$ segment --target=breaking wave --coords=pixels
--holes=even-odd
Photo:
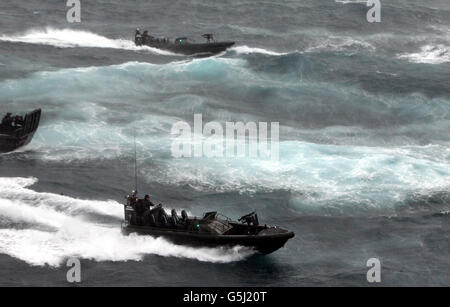
[[[437,64],[450,63],[450,47],[442,44],[437,45],[426,45],[421,48],[421,51],[413,53],[408,53],[398,54],[398,58],[407,60],[413,63]]]
[[[368,208],[394,207],[402,203],[406,196],[420,189],[426,191],[447,189],[450,176],[448,148],[449,100],[441,97],[431,99],[413,91],[403,95],[385,95],[373,94],[356,86],[313,80],[316,73],[331,74],[330,68],[308,54],[265,55],[265,61],[261,63],[258,55],[251,55],[240,58],[212,58],[157,64],[130,62],[119,65],[71,69],[34,73],[22,79],[0,81],[0,91],[10,107],[19,101],[22,107],[31,108],[36,101],[46,101],[46,108],[42,123],[26,155],[45,161],[61,163],[100,161],[132,156],[133,128],[137,127],[138,149],[142,175],[153,174],[147,181],[173,186],[189,186],[199,191],[246,192],[285,190],[295,193],[295,206],[323,207],[331,204],[340,207],[352,205]],[[206,122],[212,120],[222,123],[230,121],[280,122],[280,162],[246,158],[228,159],[173,159],[170,151],[172,138],[169,131],[176,121],[191,121],[194,113],[203,113]],[[396,83],[408,82],[397,78]],[[386,82],[384,74],[380,80]],[[133,98],[130,102],[130,90]]]
[[[48,265],[58,267],[69,257],[77,257],[99,261],[126,261],[130,260],[139,261],[146,255],[152,254],[161,256],[194,259],[199,261],[224,263],[242,260],[252,254],[251,250],[239,247],[231,248],[194,248],[175,245],[163,239],[135,235],[123,236],[120,229],[120,219],[122,212],[120,204],[114,201],[98,201],[82,200],[50,193],[40,193],[32,190],[28,187],[38,181],[34,178],[0,178],[0,252],[22,260],[32,265]],[[96,223],[90,221],[83,215],[90,212],[94,212],[111,218],[110,222]]]
[[[365,51],[372,52],[376,51],[376,47],[371,43],[361,38],[346,36],[335,36],[330,34],[327,38],[323,38],[312,46],[306,48],[305,52],[318,52],[322,51],[327,52],[327,51],[338,52],[347,52],[356,53]]]

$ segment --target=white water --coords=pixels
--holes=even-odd
[[[175,55],[173,53],[155,48],[144,46],[136,46],[131,39],[111,39],[88,31],[84,31],[67,29],[61,29],[47,28],[45,29],[34,29],[22,34],[8,35],[4,35],[0,36],[0,41],[19,42],[31,44],[49,45],[61,48],[72,48],[76,47],[97,48],[121,49],[134,51],[139,50],[147,51],[158,54],[167,55]]]
[[[204,59],[160,65],[133,62],[119,65],[36,73],[25,79],[0,82],[0,88],[5,98],[26,97],[54,102],[45,110],[55,116],[41,125],[33,141],[28,147],[34,159],[67,163],[93,160],[106,160],[112,164],[115,159],[132,156],[130,151],[133,127],[137,127],[138,150],[142,174],[152,174],[148,181],[175,186],[187,184],[198,190],[214,190],[247,192],[283,189],[299,193],[312,190],[311,196],[301,198],[301,205],[326,206],[332,201],[349,207],[353,204],[377,207],[395,206],[410,194],[421,190],[430,191],[448,188],[450,173],[448,150],[446,146],[399,145],[412,143],[410,139],[402,140],[403,134],[428,132],[436,137],[438,145],[440,134],[447,131],[448,123],[445,117],[449,103],[441,99],[426,100],[419,95],[384,100],[353,88],[341,88],[328,84],[278,82],[281,89],[298,89],[299,96],[281,105],[279,108],[303,102],[302,91],[316,91],[333,97],[333,104],[338,104],[356,115],[353,104],[362,105],[371,110],[394,108],[411,114],[411,121],[425,113],[434,118],[434,124],[405,125],[397,128],[393,135],[392,127],[373,129],[331,126],[323,129],[305,129],[281,125],[280,135],[290,134],[298,137],[298,141],[281,141],[280,146],[280,162],[244,158],[228,159],[171,159],[171,126],[185,114],[192,114],[200,109],[213,115],[216,121],[223,123],[229,118],[236,118],[240,108],[234,110],[219,104],[209,109],[208,101],[196,95],[180,95],[173,98],[153,101],[148,93],[177,93],[181,87],[209,84],[226,84],[235,91],[244,90],[253,84],[256,88],[265,86],[267,77],[252,73],[241,59]],[[344,143],[339,146],[302,141],[302,136],[311,136]],[[129,101],[127,88],[135,88],[134,101]],[[114,87],[108,86],[116,81],[118,75],[122,81]],[[371,147],[359,146],[369,139]],[[148,82],[136,85],[136,80],[144,79]],[[251,120],[258,121],[257,117],[246,116]],[[296,107],[291,110],[302,110]]]
[[[423,46],[419,52],[407,53],[402,54],[398,55],[398,58],[407,60],[413,63],[437,64],[450,63],[450,47],[442,44],[437,45],[427,45]]]
[[[317,40],[311,47],[306,48],[305,52],[311,52],[330,51],[341,52],[345,51],[350,52],[355,52],[359,50],[363,50],[367,51],[372,52],[376,50],[375,46],[364,39],[355,37],[345,36],[337,36],[330,34],[325,38],[324,36],[321,40]]]
[[[0,220],[8,222],[9,228],[0,229],[0,252],[22,260],[32,265],[41,265],[60,266],[67,257],[77,257],[99,261],[114,261],[141,260],[145,255],[152,254],[169,257],[176,257],[193,259],[210,262],[229,262],[241,260],[253,253],[250,250],[238,247],[232,249],[216,248],[194,248],[174,245],[161,238],[156,239],[148,236],[122,235],[119,223],[123,210],[121,205],[114,201],[100,201],[82,200],[50,193],[38,193],[28,187],[38,181],[33,178],[0,178]],[[82,214],[90,212],[108,216],[117,221],[109,224],[98,224],[88,221]],[[28,225],[26,229],[10,227],[11,224]],[[42,226],[50,229],[42,231]]]
[[[357,4],[364,3],[364,4],[368,2],[368,0],[335,0],[336,3],[349,4]]]
[[[238,54],[250,54],[255,53],[269,55],[276,56],[285,55],[289,53],[281,53],[265,49],[261,48],[245,46],[246,45],[242,46],[237,46],[230,49],[230,50],[234,51]]]

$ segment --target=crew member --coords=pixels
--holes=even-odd
[[[13,122],[12,113],[7,113],[2,120],[2,125],[9,126],[11,126],[12,122]]]
[[[137,196],[136,198],[137,192],[138,191],[133,190],[131,194],[132,195],[128,195],[127,200],[127,205],[131,206],[134,210],[135,208],[135,206],[137,202]]]
[[[146,210],[150,210],[152,208],[150,207],[154,207],[156,206],[155,204],[151,202],[150,197],[148,194],[146,195],[145,196],[143,202],[144,205]]]
[[[142,36],[140,32],[140,29],[138,28],[136,29],[135,38],[135,44],[138,45],[142,45]]]
[[[142,36],[142,43],[145,44],[146,44],[152,41],[153,39],[153,37],[148,34],[148,31],[144,31],[143,35]]]
[[[13,120],[14,122],[14,126],[23,126],[24,122],[24,120],[22,116],[15,116]]]
[[[146,210],[145,206],[144,201],[145,200],[136,198],[136,202],[135,209],[137,215],[139,216],[143,216],[143,215]]]

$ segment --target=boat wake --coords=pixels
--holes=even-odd
[[[355,4],[366,3],[369,1],[367,0],[335,0],[336,3],[349,4]]]
[[[193,259],[206,262],[223,263],[237,261],[244,259],[253,253],[250,249],[238,247],[232,248],[194,248],[175,245],[163,239],[134,235],[126,236],[122,235],[119,225],[122,212],[122,208],[116,201],[100,201],[82,200],[50,193],[42,193],[33,191],[29,187],[38,181],[34,178],[0,178],[0,252],[34,265],[40,266],[47,265],[58,267],[69,257],[77,257],[99,261],[126,261],[130,260],[139,261],[146,255],[152,254],[161,256]],[[87,218],[89,214],[97,214],[103,216],[102,223],[94,223]]]
[[[77,47],[94,48],[98,48],[121,49],[135,51],[147,51],[155,54],[164,55],[176,56],[176,54],[166,51],[146,46],[136,46],[131,39],[111,39],[91,32],[85,31],[66,29],[61,29],[47,28],[44,30],[30,30],[23,34],[7,35],[0,36],[0,41],[13,42],[18,42],[31,44],[48,45],[61,48],[73,48]]]
[[[275,56],[280,56],[289,54],[290,53],[285,53],[277,52],[261,48],[251,47],[245,45],[243,46],[238,46],[228,49],[231,51],[233,51],[237,53],[238,54],[255,54],[253,53],[259,54]]]

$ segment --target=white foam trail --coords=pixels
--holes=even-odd
[[[336,3],[349,4],[353,4],[366,3],[369,1],[367,0],[335,0]]]
[[[262,54],[275,56],[279,56],[289,54],[287,53],[281,53],[268,50],[261,48],[252,47],[246,46],[238,46],[230,49],[228,50],[234,51],[238,54],[248,54],[257,53]]]
[[[0,217],[15,223],[28,224],[29,229],[0,229],[0,252],[22,260],[32,265],[41,265],[60,266],[67,257],[77,257],[99,261],[114,261],[141,260],[146,254],[194,259],[201,261],[214,262],[228,262],[242,260],[253,252],[242,247],[228,248],[194,248],[175,245],[163,239],[134,235],[126,236],[122,235],[119,224],[96,224],[88,221],[73,212],[83,210],[94,211],[98,213],[104,213],[107,205],[106,215],[118,216],[122,208],[117,203],[81,200],[49,193],[39,193],[31,190],[27,187],[36,182],[35,178],[0,178]],[[35,224],[46,226],[55,230],[47,231],[35,229]]]
[[[23,34],[10,35],[4,35],[0,36],[0,41],[19,42],[32,44],[49,45],[62,48],[84,47],[89,48],[101,48],[120,49],[136,51],[141,50],[163,55],[177,55],[170,52],[146,46],[136,46],[132,40],[124,39],[111,39],[91,32],[78,30],[45,28],[45,30],[31,30]]]
[[[450,63],[450,47],[440,44],[435,46],[433,45],[426,45],[422,47],[420,52],[414,53],[410,53],[398,54],[398,58],[407,60],[413,63],[437,64]]]
[[[105,201],[82,200],[51,193],[39,193],[27,188],[37,182],[37,178],[0,178],[0,198],[5,199],[10,199],[29,206],[33,206],[41,208],[61,211],[68,215],[76,215],[82,213],[93,213],[120,218],[123,212],[120,204],[113,200]]]
[[[327,51],[335,51],[339,52],[346,51],[352,51],[363,48],[364,50],[375,51],[376,47],[366,41],[352,37],[340,36],[330,36],[325,39],[325,38],[316,45],[308,47],[304,52]]]
[[[46,208],[36,207],[32,207],[22,204],[19,202],[6,199],[0,199],[1,216],[7,216],[9,221],[21,223],[22,222],[47,226],[54,228],[61,227],[64,220],[64,216],[56,211],[51,211]]]

